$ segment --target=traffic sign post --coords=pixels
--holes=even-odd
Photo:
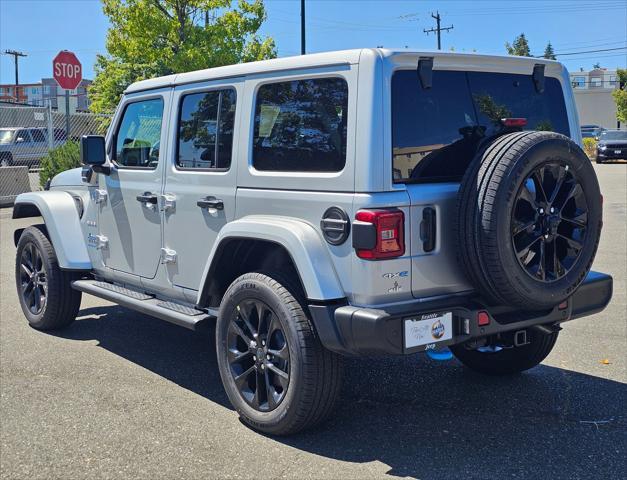
[[[82,65],[74,53],[63,49],[53,60],[53,76],[59,86],[65,90],[66,129],[66,139],[70,139],[70,96],[69,91],[77,88],[82,80]]]

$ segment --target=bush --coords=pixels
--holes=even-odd
[[[68,141],[62,145],[49,150],[48,154],[40,160],[40,166],[41,170],[39,176],[40,184],[43,188],[48,180],[51,179],[57,174],[67,170],[81,166],[80,159],[80,150],[79,143],[75,141]]]
[[[584,150],[587,155],[590,159],[594,159],[596,156],[596,151],[597,141],[593,138],[583,138],[583,142]]]

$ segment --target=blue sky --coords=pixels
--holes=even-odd
[[[627,46],[627,0],[464,0],[436,1],[416,0],[406,1],[384,0],[307,0],[307,51],[312,52],[383,45],[387,47],[436,48],[435,35],[424,35],[423,29],[435,26],[430,14],[438,9],[443,19],[442,26],[455,25],[453,30],[442,34],[443,48],[484,53],[505,54],[504,43],[523,31],[529,40],[533,54],[541,55],[549,39],[557,52],[573,54],[558,58],[572,71],[582,67],[589,69],[597,61],[607,68],[627,67],[627,49],[590,53],[577,53],[593,50],[615,49]],[[20,60],[20,83],[34,82],[51,75],[52,59],[59,50],[66,49],[76,52],[83,65],[85,78],[93,78],[93,65],[96,53],[105,51],[105,39],[108,23],[102,12],[99,0],[0,0],[0,50],[13,49],[24,51],[29,56]],[[262,28],[262,33],[275,38],[280,56],[294,55],[300,53],[300,0],[266,0],[268,19]],[[14,79],[12,58],[2,54],[0,58],[0,83],[12,83]]]

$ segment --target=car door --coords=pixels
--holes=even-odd
[[[236,106],[243,84],[240,80],[231,80],[227,83],[221,82],[209,82],[192,86],[188,85],[175,88],[172,105],[176,105],[177,122],[170,134],[172,156],[165,175],[164,200],[164,246],[171,254],[172,264],[168,266],[168,276],[173,285],[198,291],[205,264],[218,233],[225,224],[235,216],[236,167],[237,143],[234,139],[235,127],[238,123],[239,111]]]
[[[28,164],[32,149],[32,139],[30,134],[28,130],[24,129],[21,129],[16,132],[14,143],[14,150],[12,154],[13,158],[15,164]]]
[[[167,117],[170,95],[169,89],[152,92],[143,96],[131,96],[122,104],[110,137],[108,150],[112,167],[110,175],[99,175],[99,222],[100,242],[107,244],[103,250],[103,260],[107,268],[146,278],[154,278],[160,262],[162,230],[158,200],[161,192],[164,163],[164,153],[161,147],[166,135],[167,123],[162,120]]]
[[[29,153],[29,161],[31,164],[38,165],[41,158],[46,154],[47,148],[47,143],[45,135],[42,129],[30,129],[30,133],[32,138],[32,147]]]

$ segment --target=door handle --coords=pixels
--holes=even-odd
[[[136,200],[142,203],[156,205],[158,201],[158,197],[157,195],[150,192],[146,192],[142,195],[137,195]]]
[[[212,196],[207,196],[197,201],[197,206],[204,209],[209,209],[222,210],[224,209],[224,205],[223,201]]]

